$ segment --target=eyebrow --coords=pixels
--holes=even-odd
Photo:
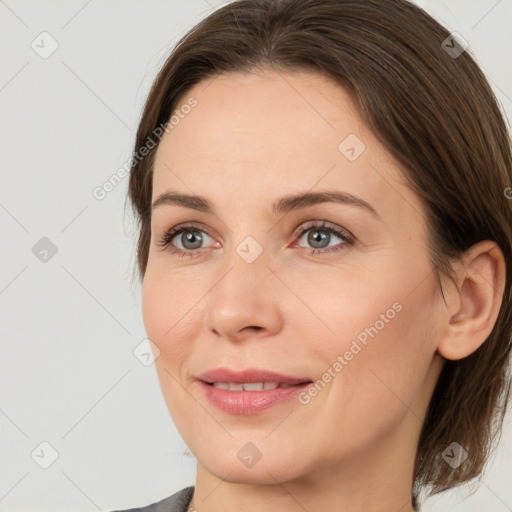
[[[374,208],[367,202],[360,198],[345,192],[331,191],[326,192],[310,192],[284,196],[272,204],[272,210],[274,214],[287,213],[291,211],[296,210],[323,203],[334,203],[352,205],[363,209],[380,219],[380,216]],[[212,205],[206,198],[198,195],[192,195],[180,193],[168,190],[158,196],[152,205],[152,210],[162,205],[176,205],[206,213],[214,213]]]

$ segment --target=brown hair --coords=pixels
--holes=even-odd
[[[505,192],[512,184],[512,159],[510,138],[496,99],[484,75],[469,52],[450,53],[449,48],[462,49],[446,29],[420,8],[405,0],[237,0],[215,11],[193,28],[178,42],[153,83],[137,132],[135,150],[141,148],[156,128],[168,122],[181,97],[198,82],[224,72],[250,72],[267,67],[285,71],[302,70],[318,72],[335,80],[351,94],[363,120],[401,165],[411,188],[424,200],[429,227],[429,248],[433,269],[442,292],[440,273],[453,278],[451,263],[476,243],[483,240],[494,240],[503,252],[506,264],[506,284],[499,316],[489,337],[475,352],[462,360],[446,361],[431,400],[420,437],[416,458],[413,495],[428,487],[432,495],[473,479],[481,473],[501,430],[510,392],[509,358],[512,344],[512,209]],[[129,185],[129,196],[139,221],[138,268],[142,280],[146,269],[151,232],[152,167],[157,145],[142,159],[133,161]],[[470,456],[455,470],[443,460],[442,453],[455,440]]]

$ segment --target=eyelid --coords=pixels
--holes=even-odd
[[[215,238],[211,233],[208,227],[203,224],[199,222],[193,221],[186,221],[176,225],[171,228],[165,229],[163,234],[164,235],[160,236],[158,244],[165,246],[169,244],[172,239],[180,233],[180,230],[191,230],[195,229],[201,231],[205,233],[212,238]],[[162,243],[166,240],[168,240],[167,244]]]
[[[320,229],[324,229],[328,231],[332,231],[336,233],[336,235],[352,243],[356,243],[357,239],[350,231],[343,227],[326,220],[314,220],[299,225],[294,232],[296,237],[300,237],[307,231],[314,228]]]

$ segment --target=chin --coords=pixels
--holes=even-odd
[[[231,483],[268,485],[300,478],[306,471],[304,458],[297,454],[296,450],[288,455],[278,448],[269,448],[268,444],[258,453],[254,447],[247,443],[241,442],[231,439],[235,448],[221,446],[219,450],[211,451],[202,455],[198,452],[199,457],[196,456],[198,462],[210,472],[220,479]],[[298,455],[302,464],[298,466],[297,461]],[[262,440],[259,445],[264,445]]]

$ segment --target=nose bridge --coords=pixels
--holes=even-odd
[[[225,269],[230,272],[224,277],[228,279],[228,285],[243,288],[244,284],[249,287],[268,277],[271,273],[267,266],[269,264],[268,239],[268,235],[264,229],[254,230],[254,224],[250,230],[247,223],[243,222],[235,223],[231,227],[230,240],[225,246]]]
[[[253,236],[246,236],[242,241],[232,247],[226,257],[224,271],[211,289],[207,303],[207,310],[205,320],[207,329],[215,331],[220,335],[232,338],[237,337],[245,327],[259,327],[268,330],[276,330],[280,323],[280,317],[278,305],[269,292],[272,285],[273,274],[268,267],[268,256],[262,245]]]
[[[267,266],[268,262],[268,256],[262,245],[253,236],[246,236],[242,241],[232,247],[226,256],[225,267],[226,270],[216,286],[217,292],[217,300],[222,299],[228,301],[225,306],[233,307],[231,300],[238,301],[241,305],[250,304],[251,300],[259,300],[258,297],[265,294],[264,289],[271,273]]]

